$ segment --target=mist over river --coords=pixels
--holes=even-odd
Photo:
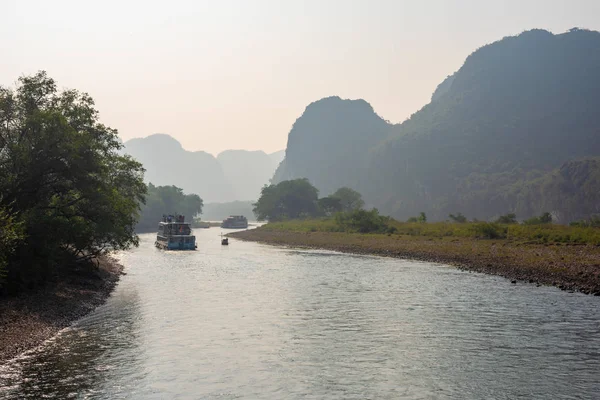
[[[287,249],[230,239],[230,246],[220,246],[219,228],[195,229],[199,244],[196,252],[164,252],[153,247],[154,234],[142,234],[140,248],[118,254],[126,272],[108,302],[35,351],[0,366],[0,399],[54,398],[99,399],[516,399],[591,399],[600,397],[600,298],[519,283],[514,285],[504,278],[465,272],[451,267],[420,262],[310,250]]]

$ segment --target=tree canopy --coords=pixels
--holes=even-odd
[[[305,178],[286,181],[283,181],[277,184],[266,185],[262,188],[260,198],[254,205],[254,212],[258,220],[276,221],[286,219],[292,219],[316,215],[318,210],[318,190]]]
[[[265,185],[262,190],[260,198],[254,205],[253,211],[258,220],[279,221],[289,219],[312,217],[329,217],[342,212],[349,213],[362,209],[364,205],[361,194],[352,189],[345,187],[338,189],[334,194],[318,199],[318,190],[305,178],[285,181],[276,184]]]
[[[146,186],[143,182],[143,166],[130,157],[118,154],[121,147],[116,131],[100,123],[93,99],[87,94],[72,90],[59,91],[54,80],[43,71],[34,75],[19,78],[16,89],[0,87],[0,219],[2,233],[0,239],[5,265],[4,290],[16,291],[20,288],[33,286],[55,273],[58,266],[85,260],[113,249],[125,249],[138,244],[134,229],[139,213],[139,205],[145,201]]]
[[[364,207],[365,204],[360,193],[348,187],[341,187],[332,194],[330,197],[339,199],[341,205],[342,211],[351,211],[358,210]]]
[[[331,196],[327,196],[318,200],[318,206],[321,212],[326,216],[330,216],[338,212],[341,212],[343,209],[342,203],[340,198]]]
[[[175,186],[156,186],[149,182],[146,203],[142,208],[141,217],[136,229],[139,232],[152,232],[156,231],[158,223],[164,214],[171,215],[182,215],[186,216],[186,220],[191,222],[194,216],[202,213],[203,205],[203,201],[197,194],[184,194],[182,189]]]

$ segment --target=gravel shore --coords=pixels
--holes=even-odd
[[[108,257],[104,257],[99,260],[99,269],[90,271],[86,269],[73,273],[56,284],[50,285],[42,290],[12,298],[0,298],[0,364],[30,349],[34,348],[53,336],[59,331],[90,312],[106,300],[114,288],[122,273],[123,268],[115,259]]]
[[[229,234],[233,238],[270,244],[304,248],[324,249],[357,254],[365,254],[417,260],[448,264],[467,270],[503,276],[514,282],[521,281],[542,285],[552,285],[564,290],[577,291],[588,294],[600,295],[600,247],[585,245],[556,245],[516,242],[505,240],[484,240],[465,238],[439,238],[422,236],[380,235],[368,235],[328,232],[301,232],[279,231],[258,228]]]

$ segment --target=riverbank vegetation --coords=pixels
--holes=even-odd
[[[350,188],[342,187],[327,197],[319,198],[317,189],[306,178],[283,181],[277,184],[266,185],[262,188],[260,197],[254,205],[253,211],[258,221],[277,221],[293,219],[326,216],[331,216],[339,212],[349,212],[362,208],[364,204],[361,194]]]
[[[299,185],[284,181],[265,190],[270,199],[268,203],[257,202],[262,206],[268,204],[276,210],[284,210],[298,203],[291,200],[311,198],[313,213],[298,213],[304,217],[289,218],[287,213],[275,214],[277,218],[254,230],[234,233],[230,235],[241,239],[283,245],[327,249],[354,253],[390,256],[453,264],[470,270],[500,275],[508,278],[558,286],[564,289],[600,294],[600,231],[594,218],[566,226],[552,223],[552,216],[549,212],[519,222],[515,213],[508,213],[498,217],[491,222],[470,220],[460,212],[451,214],[446,222],[428,222],[424,212],[403,222],[381,215],[377,209],[366,210],[359,208],[343,211],[330,212],[322,206],[324,199],[316,199],[316,191],[307,180],[300,180]],[[306,190],[311,196],[287,196],[287,190],[280,190],[292,187],[297,191]]]
[[[140,219],[136,227],[137,232],[157,232],[158,222],[162,220],[162,216],[166,213],[172,215],[184,215],[187,221],[192,222],[195,216],[202,213],[203,205],[203,201],[197,194],[184,194],[182,189],[175,186],[156,186],[149,182],[146,198],[146,203],[142,206]]]
[[[139,243],[134,231],[139,213],[139,207],[145,200],[146,186],[143,182],[143,169],[141,164],[128,156],[120,154],[121,146],[117,131],[100,123],[93,99],[88,94],[72,90],[58,91],[56,82],[43,71],[31,76],[24,76],[19,79],[15,88],[0,87],[0,294],[15,293],[35,288],[90,266],[90,261],[112,250],[126,249]]]
[[[553,224],[552,214],[545,212],[538,216],[529,218],[519,223],[514,212],[497,217],[493,222],[470,220],[463,213],[450,214],[446,222],[427,222],[427,216],[424,212],[403,222],[381,215],[377,209],[366,210],[362,209],[364,204],[361,194],[351,189],[341,188],[330,196],[319,199],[317,189],[306,179],[298,179],[264,187],[262,194],[255,206],[255,211],[259,220],[268,219],[270,223],[261,228],[268,231],[311,232],[337,232],[393,235],[438,238],[450,237],[520,241],[527,243],[554,244],[575,244],[600,246],[600,231],[597,217],[573,223],[569,226]]]
[[[364,211],[364,215],[369,214],[370,218],[353,218],[353,214],[341,214],[333,218],[325,218],[298,220],[291,220],[268,223],[261,228],[266,231],[311,232],[363,233],[430,238],[466,238],[483,240],[487,239],[504,240],[526,244],[585,245],[600,246],[600,228],[584,226],[568,226],[552,224],[536,225],[510,224],[504,224],[485,222],[469,222],[460,224],[449,222],[423,223],[413,222],[399,222],[387,217],[380,216],[373,211],[368,212]]]

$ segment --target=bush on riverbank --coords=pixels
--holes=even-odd
[[[337,213],[334,218],[335,223],[340,229],[340,231],[348,232],[369,233],[392,233],[396,230],[388,224],[392,218],[381,216],[376,208],[369,211],[358,209],[357,210]]]

